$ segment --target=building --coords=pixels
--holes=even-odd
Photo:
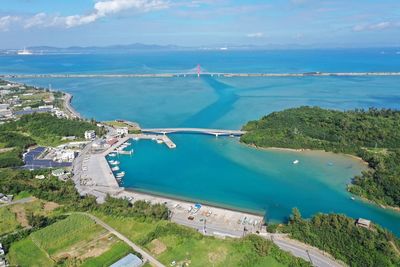
[[[366,219],[360,218],[356,220],[356,225],[362,227],[369,229],[371,224],[371,221]]]
[[[72,150],[57,150],[55,154],[56,154],[54,160],[58,162],[71,162],[75,159],[76,155],[76,152]]]
[[[122,136],[123,135],[127,135],[129,131],[128,128],[129,127],[121,127],[116,129],[118,135]]]
[[[128,255],[122,258],[110,266],[111,267],[139,267],[143,265],[143,261],[138,257],[135,255],[131,253],[128,254]]]
[[[92,140],[96,138],[96,134],[94,130],[87,130],[89,131],[85,131],[85,139],[88,140]]]
[[[12,201],[13,197],[13,195],[5,195],[1,193],[0,194],[0,203],[8,203]]]

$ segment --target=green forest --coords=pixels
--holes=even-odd
[[[293,209],[293,213],[290,218],[288,225],[284,226],[283,232],[289,233],[292,237],[328,252],[337,259],[341,260],[351,266],[357,266],[361,267],[368,266],[400,266],[400,256],[398,250],[400,246],[400,240],[396,238],[393,234],[376,225],[372,225],[372,229],[368,229],[356,226],[354,220],[341,214],[318,214],[314,216],[309,220],[302,219],[300,212],[296,209]]]
[[[345,153],[359,156],[368,163],[371,169],[362,173],[362,175],[354,178],[349,190],[354,193],[381,204],[400,207],[400,130],[400,112],[388,109],[378,109],[342,111],[324,109],[317,107],[305,107],[294,108],[272,113],[256,121],[250,121],[242,128],[248,132],[240,138],[242,142],[259,147],[273,147],[299,149],[318,149],[328,151]]]
[[[23,151],[30,146],[37,144],[47,146],[53,146],[58,145],[63,142],[61,137],[68,136],[75,136],[83,139],[85,130],[96,130],[97,134],[100,135],[104,134],[104,129],[97,127],[94,122],[89,122],[81,120],[73,120],[62,118],[58,118],[50,114],[43,113],[41,114],[37,113],[30,115],[23,115],[20,119],[0,125],[0,149],[5,150],[0,152],[0,168],[7,167],[14,167],[23,165],[21,158]]]

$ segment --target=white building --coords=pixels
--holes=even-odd
[[[71,162],[75,159],[76,155],[75,151],[71,150],[58,150],[60,151],[56,151],[56,155],[55,160],[61,162]]]
[[[93,130],[88,130],[90,131],[85,131],[85,139],[87,140],[91,140],[95,139],[96,135],[95,131]]]
[[[121,127],[116,129],[118,135],[127,135],[129,131],[128,128],[129,127]]]

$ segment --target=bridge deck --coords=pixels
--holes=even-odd
[[[160,133],[164,134],[173,133],[197,133],[215,135],[242,135],[246,133],[247,132],[239,130],[219,129],[199,128],[150,128],[148,129],[142,129],[142,132],[149,133]]]

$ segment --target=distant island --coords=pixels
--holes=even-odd
[[[368,163],[370,169],[355,177],[348,187],[348,191],[379,204],[399,209],[400,205],[400,111],[370,108],[369,110],[358,109],[344,112],[313,107],[303,106],[269,114],[256,121],[249,121],[242,129],[248,132],[241,137],[241,141],[247,144],[265,148],[309,149],[351,154],[359,157]]]

